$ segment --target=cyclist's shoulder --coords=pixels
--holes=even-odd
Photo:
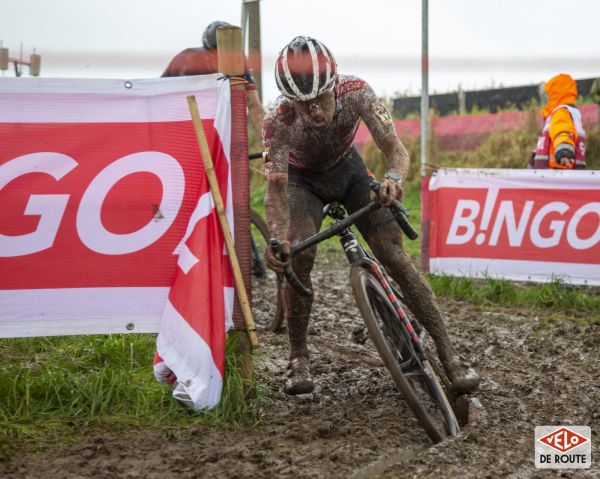
[[[163,76],[179,76],[186,75],[207,74],[217,72],[217,55],[216,50],[208,50],[202,47],[190,47],[181,51],[172,59]]]
[[[359,98],[372,91],[370,86],[365,80],[353,75],[338,75],[338,80],[336,86],[336,94],[337,98],[342,99],[344,96],[346,100],[351,100],[355,98]]]
[[[202,47],[189,47],[179,52],[174,58],[179,59],[184,59],[210,57],[212,52]]]
[[[265,121],[274,127],[288,127],[297,119],[297,113],[293,102],[284,96],[279,96],[269,108],[265,117]]]

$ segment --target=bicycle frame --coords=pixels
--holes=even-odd
[[[362,246],[350,226],[360,217],[379,208],[378,204],[372,203],[346,217],[344,211],[340,206],[330,206],[326,214],[337,221],[327,229],[308,238],[291,249],[291,255],[294,256],[307,249],[335,235],[339,236],[341,245],[351,266],[362,267],[370,270],[383,288],[403,324],[401,330],[407,342],[414,350],[420,361],[427,360],[425,349],[410,320],[402,308],[398,299],[398,293],[390,284],[384,274],[378,262],[374,260]]]

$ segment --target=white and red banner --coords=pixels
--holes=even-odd
[[[176,391],[196,407],[212,406],[218,402],[224,369],[225,331],[232,323],[233,282],[226,252],[185,97],[193,93],[196,97],[229,218],[232,224],[230,169],[231,104],[229,82],[211,75],[150,80],[75,80],[24,78],[0,79],[0,337],[160,331],[157,344],[158,355],[165,361],[155,365],[155,370],[168,367],[178,379]]]
[[[558,279],[575,284],[600,285],[600,171],[513,170],[499,169],[442,169],[431,179],[429,187],[430,241],[430,271],[435,274],[474,277],[493,277],[544,282]]]

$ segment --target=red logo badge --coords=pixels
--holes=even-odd
[[[539,439],[539,441],[562,453],[565,453],[578,446],[588,441],[588,439],[564,427],[559,429]]]

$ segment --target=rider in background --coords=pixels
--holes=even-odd
[[[216,32],[219,27],[228,26],[232,26],[228,23],[223,21],[215,21],[208,25],[204,32],[202,37],[203,47],[188,48],[177,54],[171,61],[162,75],[162,77],[169,77],[210,74],[218,72],[218,62]],[[250,119],[257,133],[260,135],[262,128],[262,123],[266,112],[260,101],[257,90],[256,84],[251,72],[247,70],[245,74],[247,97],[247,102]]]
[[[375,200],[385,207],[357,221],[356,225],[374,253],[401,288],[406,305],[418,317],[434,339],[441,360],[456,392],[463,393],[475,390],[480,382],[477,373],[457,355],[447,333],[442,316],[431,288],[403,250],[401,230],[387,207],[402,196],[402,185],[408,173],[410,161],[408,153],[396,133],[391,115],[366,82],[357,77],[338,74],[334,57],[322,43],[309,37],[300,36],[293,39],[279,54],[275,69],[276,82],[281,93],[268,112],[263,125],[263,141],[267,182],[265,208],[271,236],[279,240],[284,257],[289,256],[291,243],[296,244],[319,231],[323,218],[323,206],[329,202],[341,201],[350,214]],[[315,388],[309,370],[309,358],[306,341],[312,298],[302,297],[286,283],[285,290],[286,313],[290,344],[290,359],[285,390],[288,394],[309,393]],[[352,143],[356,130],[361,119],[365,122],[377,145],[387,158],[387,170],[377,194],[370,191],[371,175]],[[291,263],[300,280],[309,287],[317,247],[293,257]],[[266,255],[269,266],[280,273],[291,259],[280,260],[268,249]]]
[[[544,126],[537,143],[536,149],[529,166],[538,169],[550,168],[557,169],[582,169],[586,168],[585,157],[585,133],[580,111],[576,108],[577,90],[577,84],[569,74],[558,74],[543,85],[548,97],[548,103],[540,112],[544,118]]]

